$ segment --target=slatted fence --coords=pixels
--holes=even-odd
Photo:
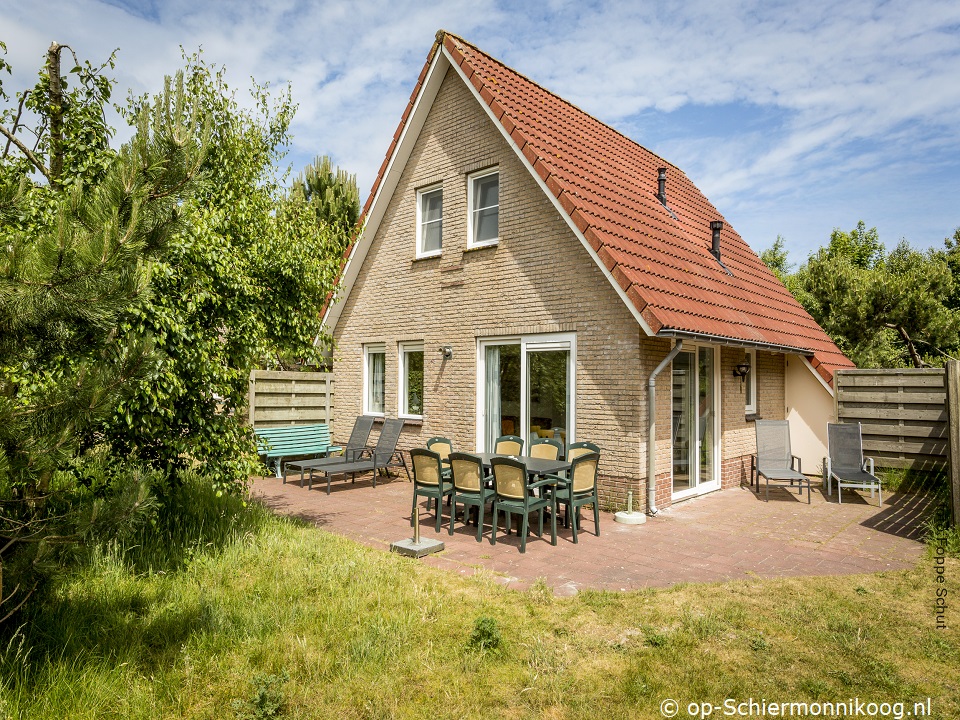
[[[331,373],[273,371],[255,370],[250,375],[249,392],[250,424],[256,427],[267,427],[285,425],[317,423],[329,423],[332,417],[333,399],[333,377]]]

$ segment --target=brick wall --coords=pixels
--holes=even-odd
[[[444,80],[399,181],[336,326],[334,434],[348,433],[355,416],[362,412],[362,346],[371,342],[386,346],[386,415],[398,415],[398,342],[424,342],[424,414],[422,424],[408,423],[400,439],[401,448],[421,446],[434,434],[449,437],[457,448],[471,450],[476,448],[478,338],[559,332],[576,333],[576,439],[596,442],[603,450],[600,469],[602,503],[608,506],[625,506],[627,490],[634,490],[636,509],[646,507],[647,378],[671,347],[672,341],[647,337],[567,225],[452,70]],[[467,175],[495,165],[500,171],[500,241],[496,247],[467,250]],[[744,357],[742,351],[724,349],[721,354],[723,402],[722,451],[724,484],[735,476],[735,461],[752,451],[752,424],[745,422],[738,381],[732,377],[732,367]],[[416,189],[438,183],[443,186],[443,249],[442,256],[416,260]],[[657,472],[658,504],[670,504],[671,372],[668,367],[657,380]],[[760,412],[766,417],[783,416],[783,357],[760,352]],[[454,356],[444,360],[436,348],[450,344]]]

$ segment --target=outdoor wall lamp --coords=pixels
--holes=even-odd
[[[451,345],[444,345],[438,348],[438,352],[441,354],[444,359],[448,359],[452,358],[453,353]]]
[[[749,362],[744,361],[736,365],[733,370],[733,376],[739,378],[742,385],[746,376],[747,376],[750,370],[751,366]]]

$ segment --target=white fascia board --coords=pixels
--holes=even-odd
[[[834,389],[823,378],[820,373],[816,370],[805,356],[800,356],[804,364],[807,368],[827,391],[831,397],[835,397]]]
[[[446,47],[441,46],[442,53],[461,78],[502,136],[543,192],[549,199],[588,253],[647,336],[656,336],[652,329],[623,290],[582,233],[526,157],[495,115],[490,107],[467,77],[461,67],[452,60]]]
[[[385,171],[361,230],[344,268],[339,292],[323,318],[323,324],[328,333],[333,333],[343,308],[394,193],[441,85],[450,64],[449,58],[438,50],[432,63]]]

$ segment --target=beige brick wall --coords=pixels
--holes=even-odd
[[[334,432],[339,437],[348,433],[354,417],[362,412],[362,345],[381,342],[386,348],[386,415],[394,418],[398,412],[398,342],[423,341],[425,350],[424,415],[422,425],[408,423],[401,438],[401,448],[421,447],[431,435],[449,436],[457,449],[474,450],[476,443],[477,338],[553,332],[576,333],[576,438],[601,445],[601,494],[605,505],[624,506],[627,490],[634,490],[636,507],[645,507],[646,480],[647,377],[674,344],[670,341],[647,337],[567,225],[453,71],[444,80],[340,316],[335,332]],[[500,174],[500,241],[496,247],[467,250],[467,175],[477,169],[498,166]],[[443,185],[443,251],[440,257],[415,260],[417,189],[438,183]],[[658,379],[658,490],[670,504],[670,368]],[[723,458],[740,457],[752,440],[752,430],[734,404],[724,404]],[[740,392],[730,373],[743,351],[723,350],[723,396]],[[761,412],[776,403],[783,413],[782,361],[779,381],[760,392]],[[775,365],[779,356],[761,353],[761,370]],[[451,345],[454,357],[445,361],[436,350],[441,345]]]

